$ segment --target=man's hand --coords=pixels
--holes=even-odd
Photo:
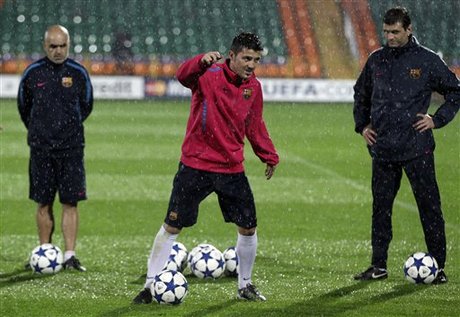
[[[370,124],[363,129],[362,134],[367,144],[371,146],[371,145],[375,144],[377,135],[376,131],[372,129],[372,125]]]
[[[221,59],[222,59],[222,54],[221,56],[220,52],[214,51],[204,54],[203,57],[201,59],[201,63],[207,66],[209,66],[215,63]]]
[[[431,116],[427,114],[418,113],[417,116],[418,117],[420,118],[417,122],[413,124],[413,127],[419,132],[423,132],[427,130],[432,129],[435,127],[433,120]]]
[[[273,175],[275,171],[276,167],[277,166],[267,164],[265,172],[265,175],[267,180],[271,179],[271,178]]]

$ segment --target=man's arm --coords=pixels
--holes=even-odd
[[[433,128],[440,128],[446,125],[453,120],[460,107],[460,81],[456,76],[447,66],[442,59],[436,56],[435,61],[433,64],[433,76],[432,89],[444,96],[444,102],[437,110],[433,116],[428,116],[425,114],[421,114],[421,120],[429,121],[432,119]]]
[[[84,76],[83,77],[84,83],[81,97],[80,98],[81,102],[80,103],[81,109],[82,121],[86,120],[88,116],[89,116],[93,109],[93,89],[90,78],[87,72],[85,71],[83,72]]]
[[[22,77],[19,87],[17,99],[17,103],[18,109],[21,119],[27,129],[29,126],[32,103],[31,93],[28,88],[26,82],[26,77]]]
[[[355,132],[362,134],[365,128],[369,126],[370,122],[371,106],[372,84],[371,71],[370,72],[369,60],[363,69],[354,86],[354,105],[353,112],[355,124]]]
[[[273,175],[275,168],[279,162],[279,157],[271,139],[262,116],[263,108],[262,90],[259,90],[255,97],[255,100],[248,117],[246,121],[246,136],[252,147],[254,152],[261,160],[263,162],[267,164],[265,175],[269,180]]]
[[[188,88],[193,89],[197,83],[200,76],[210,67],[215,63],[221,59],[222,59],[222,55],[218,51],[214,51],[198,55],[188,60],[181,64],[176,74],[176,78],[178,79],[181,84]]]

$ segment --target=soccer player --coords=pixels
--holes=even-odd
[[[271,178],[279,161],[278,155],[268,133],[262,116],[263,100],[261,86],[254,73],[260,61],[263,48],[259,39],[255,34],[243,32],[234,38],[227,59],[222,63],[216,63],[223,58],[219,52],[213,51],[193,57],[182,64],[178,70],[177,77],[182,84],[192,90],[191,108],[178,171],[175,176],[169,205],[164,222],[155,238],[148,263],[147,278],[143,289],[132,301],[139,304],[152,302],[152,296],[149,288],[156,274],[162,270],[168,259],[174,241],[183,228],[193,226],[197,220],[199,205],[209,194],[216,192],[225,222],[234,222],[238,228],[236,249],[239,260],[238,298],[253,301],[266,299],[252,283],[252,271],[257,249],[257,219],[253,195],[244,171],[243,160],[244,138],[247,137],[256,155],[266,164],[265,175],[267,179]]]
[[[37,203],[36,219],[40,244],[51,243],[55,225],[53,210],[53,204],[57,191],[62,205],[62,221],[61,225],[65,244],[64,268],[86,271],[77,258],[75,252],[78,228],[79,213],[77,207],[78,202],[86,199],[85,171],[83,158],[85,144],[83,122],[91,113],[93,106],[93,91],[89,76],[84,67],[68,57],[70,41],[68,30],[61,25],[54,25],[47,28],[44,38],[45,57],[33,63],[25,70],[20,82],[18,97],[18,108],[20,116],[28,131],[27,141],[30,148],[29,174],[30,184],[29,197]]]
[[[412,33],[411,19],[406,9],[402,7],[396,7],[387,11],[383,19],[383,31],[387,44],[371,54],[354,87],[354,109],[355,131],[363,136],[372,158],[372,185],[373,203],[371,243],[372,247],[371,267],[354,277],[357,280],[375,280],[387,278],[387,261],[389,245],[392,238],[392,230],[391,219],[394,200],[399,189],[403,170],[408,177],[416,200],[428,251],[437,260],[440,270],[434,283],[444,283],[448,280],[445,272],[446,250],[445,226],[441,208],[440,195],[435,175],[434,154],[435,145],[432,129],[442,128],[451,121],[459,110],[460,102],[460,84],[454,73],[450,71],[442,59],[432,51],[420,45]],[[433,115],[427,114],[433,90],[444,96],[444,102]]]

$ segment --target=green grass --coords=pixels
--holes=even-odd
[[[37,243],[35,220],[35,204],[28,200],[28,152],[25,129],[19,119],[14,101],[1,100],[0,125],[1,165],[0,217],[1,227],[0,290],[2,316],[326,316],[457,316],[460,305],[460,201],[459,118],[443,129],[435,131],[437,142],[436,156],[438,180],[442,196],[448,243],[447,271],[449,283],[437,286],[413,285],[404,280],[402,266],[408,254],[426,249],[416,206],[408,183],[405,177],[394,208],[394,238],[389,251],[389,276],[387,280],[371,283],[353,282],[352,275],[368,266],[370,258],[370,222],[371,218],[370,159],[361,137],[353,133],[352,105],[298,104],[266,104],[265,119],[282,161],[273,179],[267,182],[263,176],[264,168],[248,146],[246,150],[246,171],[252,185],[258,210],[259,226],[259,246],[254,273],[254,281],[269,300],[263,303],[248,303],[235,301],[236,279],[200,280],[188,275],[189,295],[180,306],[150,305],[132,306],[131,300],[143,286],[143,280],[139,278],[145,271],[147,258],[153,238],[162,222],[168,202],[173,176],[176,171],[189,108],[188,102],[96,102],[94,111],[86,124],[86,163],[89,200],[80,204],[81,217],[77,254],[88,270],[85,274],[64,271],[54,276],[41,277],[21,270],[29,253]],[[234,225],[223,223],[215,196],[210,196],[201,206],[198,225],[182,232],[178,239],[189,249],[202,242],[212,243],[221,250],[236,243],[236,232]],[[62,233],[57,229],[55,243],[63,247]],[[56,204],[56,217],[60,221],[60,207]]]

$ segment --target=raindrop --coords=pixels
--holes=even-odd
[[[145,43],[148,45],[152,45],[154,41],[153,37],[149,36],[147,38],[146,36]]]
[[[73,22],[76,24],[80,24],[82,22],[82,18],[80,16],[76,16],[73,18]]]
[[[79,44],[74,47],[74,52],[78,54],[79,53],[81,53],[83,48],[82,45]]]
[[[164,45],[165,44],[168,42],[168,38],[165,36],[161,36],[160,39],[160,44]]]
[[[179,27],[174,27],[172,31],[175,36],[180,35],[181,31]]]

